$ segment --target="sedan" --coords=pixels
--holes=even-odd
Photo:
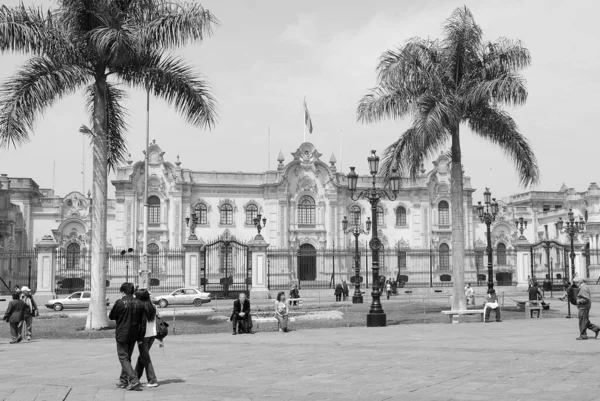
[[[53,299],[46,302],[45,307],[56,311],[60,311],[64,309],[80,309],[89,308],[90,304],[91,294],[89,291],[79,291],[81,292],[76,292],[64,298]],[[107,306],[111,305],[107,297],[106,302]]]
[[[199,307],[205,303],[209,303],[211,294],[204,292],[199,289],[194,287],[188,288],[180,288],[167,295],[157,295],[152,298],[152,302],[160,306],[158,307],[164,308],[170,305],[192,305]]]

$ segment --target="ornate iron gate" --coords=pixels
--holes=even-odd
[[[204,290],[213,294],[218,293],[227,299],[232,291],[237,298],[238,292],[245,292],[248,296],[252,280],[251,273],[251,252],[246,244],[238,240],[232,236],[227,235],[219,238],[204,246],[203,251],[204,270],[201,282]]]
[[[550,278],[553,284],[562,283],[563,278],[571,276],[568,269],[568,262],[565,265],[565,260],[568,261],[567,252],[564,245],[554,240],[542,240],[531,245],[530,252],[530,270],[529,274],[533,280],[543,281],[546,278]]]

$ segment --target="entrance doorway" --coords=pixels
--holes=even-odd
[[[315,281],[317,274],[317,253],[315,248],[310,244],[304,244],[300,246],[298,253],[298,277],[300,281]]]

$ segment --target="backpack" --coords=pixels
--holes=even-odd
[[[168,330],[169,324],[167,323],[157,314],[156,317],[156,324],[157,332],[156,339],[160,341],[162,341],[168,334]]]
[[[572,285],[568,290],[568,299],[571,304],[577,306],[577,295],[578,297],[579,288],[574,285]]]

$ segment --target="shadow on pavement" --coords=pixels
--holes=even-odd
[[[160,382],[159,382],[161,386],[170,384],[185,383],[185,380],[178,378],[174,379],[161,380]]]

